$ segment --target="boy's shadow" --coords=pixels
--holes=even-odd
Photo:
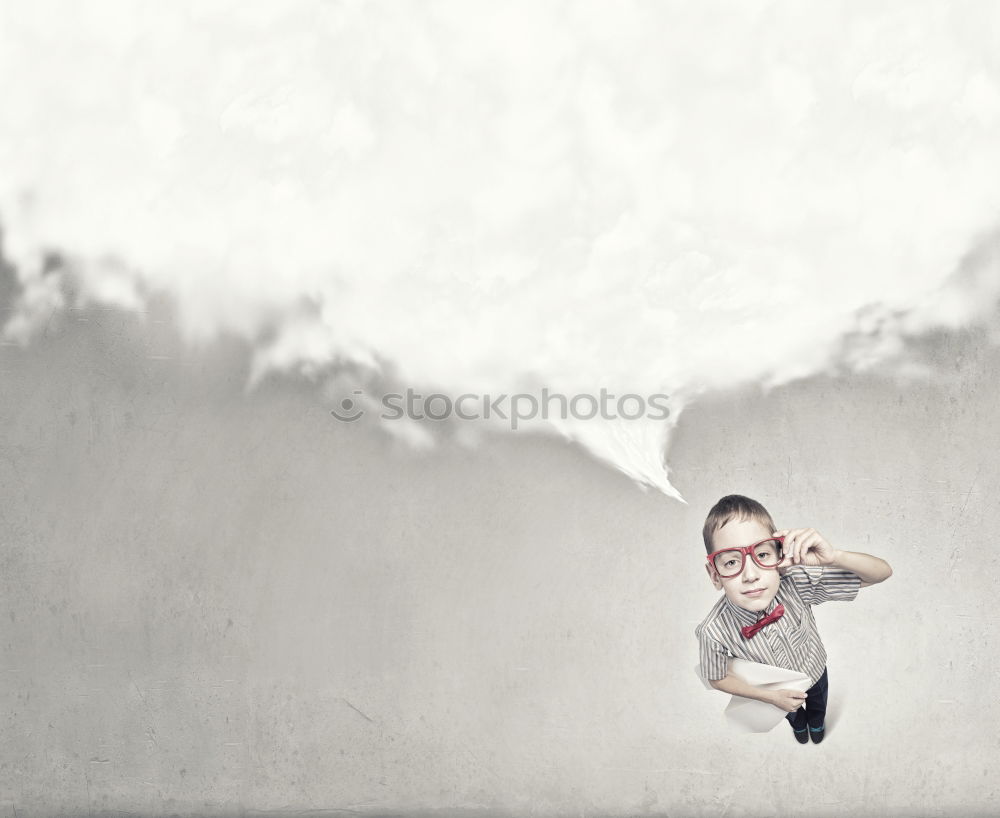
[[[839,697],[828,704],[825,722],[828,731],[835,728],[839,720],[841,714],[843,703],[842,697]]]

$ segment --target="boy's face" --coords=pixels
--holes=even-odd
[[[779,590],[780,578],[778,570],[761,568],[747,555],[742,572],[734,577],[726,578],[720,577],[710,562],[706,562],[706,568],[715,588],[724,591],[726,596],[734,605],[747,610],[757,612],[765,610]],[[744,520],[732,519],[712,536],[713,551],[731,547],[751,545],[771,537],[774,533],[765,525],[753,519]]]

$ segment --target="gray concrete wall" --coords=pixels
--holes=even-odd
[[[196,350],[181,346],[167,322],[144,324],[114,311],[93,310],[58,318],[32,347],[0,347],[0,600],[0,809],[12,815],[109,814],[407,813],[442,809],[518,815],[907,815],[996,814],[999,705],[992,689],[1000,643],[995,626],[998,577],[997,353],[975,334],[940,336],[923,343],[938,372],[931,382],[899,384],[885,374],[815,378],[775,390],[716,395],[686,409],[671,447],[672,477],[690,506],[647,492],[558,439],[515,433],[487,439],[477,451],[448,443],[432,452],[412,453],[371,426],[336,424],[309,384],[272,381],[245,395],[246,355],[237,343]],[[814,525],[838,547],[883,555],[896,570],[888,584],[863,590],[856,602],[816,610],[830,656],[831,731],[824,745],[799,747],[785,729],[754,737],[730,733],[722,717],[725,695],[704,690],[696,678],[694,628],[717,597],[703,573],[699,531],[706,509],[722,494],[737,491],[759,498],[781,526]]]

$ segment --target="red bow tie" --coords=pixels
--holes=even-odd
[[[781,618],[784,614],[785,610],[782,604],[778,604],[772,612],[755,623],[755,624],[742,627],[741,632],[744,637],[748,639],[753,637],[759,630]]]

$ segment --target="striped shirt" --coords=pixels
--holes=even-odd
[[[707,680],[719,680],[727,675],[728,659],[732,657],[799,671],[809,676],[812,684],[816,683],[825,669],[827,656],[813,616],[812,606],[831,600],[852,601],[860,589],[860,578],[852,572],[829,567],[793,566],[781,577],[779,589],[765,612],[770,614],[779,603],[784,605],[785,613],[781,618],[758,631],[751,639],[744,638],[740,631],[742,626],[756,623],[761,614],[738,607],[723,595],[695,631],[699,643],[701,675]]]

